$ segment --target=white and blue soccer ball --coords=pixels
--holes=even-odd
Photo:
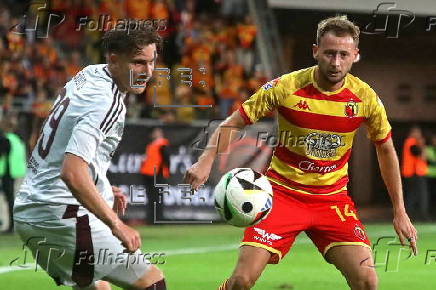
[[[247,227],[258,223],[267,217],[272,207],[272,198],[273,194],[272,187],[267,178],[263,175],[249,168],[236,168],[223,175],[219,182],[216,186],[214,192],[215,202],[215,206],[218,212],[225,221],[230,224],[239,227]]]

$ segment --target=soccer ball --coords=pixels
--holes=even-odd
[[[272,207],[272,198],[273,194],[271,185],[265,176],[249,168],[236,168],[224,174],[216,186],[214,191],[215,201],[215,207],[223,219],[230,224],[239,227],[245,227],[257,224],[262,220],[267,217]]]

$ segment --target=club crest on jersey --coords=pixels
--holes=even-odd
[[[261,87],[265,90],[268,90],[272,88],[280,81],[280,77],[277,78],[268,82]]]
[[[366,236],[364,231],[360,226],[356,225],[355,225],[354,232],[355,236],[362,240],[365,240],[366,238]]]
[[[357,103],[353,101],[349,101],[345,106],[345,115],[350,118],[355,117],[357,115],[358,111],[358,107]]]

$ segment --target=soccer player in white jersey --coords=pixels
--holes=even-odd
[[[106,175],[112,157],[122,137],[126,109],[123,100],[127,93],[141,94],[152,74],[161,39],[154,30],[139,30],[127,32],[120,30],[110,30],[103,36],[103,43],[107,64],[87,66],[65,85],[57,99],[42,129],[41,134],[28,162],[28,171],[15,201],[14,216],[17,231],[26,246],[30,248],[38,264],[60,285],[71,286],[75,289],[110,289],[109,282],[123,288],[133,289],[166,290],[163,273],[140,253],[141,240],[139,233],[126,225],[119,219],[117,212],[125,212],[126,198],[118,188],[112,187]]]

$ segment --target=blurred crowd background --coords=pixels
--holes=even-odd
[[[17,111],[31,114],[33,127],[38,129],[41,122],[46,117],[59,89],[80,70],[86,65],[105,62],[100,49],[100,40],[103,33],[121,19],[151,20],[164,39],[164,49],[157,62],[155,76],[143,95],[130,95],[127,100],[128,104],[128,119],[150,118],[160,119],[164,122],[179,122],[190,123],[194,120],[225,117],[267,80],[254,50],[256,38],[256,28],[248,13],[245,1],[145,0],[116,0],[98,1],[76,0],[51,0],[46,3],[35,1],[28,4],[12,1],[3,2],[0,7],[0,60],[0,74],[1,114]],[[47,37],[38,37],[37,33],[45,33],[44,28],[38,27],[39,32],[28,29],[38,19],[37,25],[50,25]],[[200,105],[205,107],[166,108],[165,105]],[[90,21],[88,29],[78,25],[85,16]],[[38,130],[33,130],[29,143],[34,143]],[[163,106],[157,109],[152,107],[154,94],[156,97],[156,104]],[[95,24],[101,26],[91,28]]]

